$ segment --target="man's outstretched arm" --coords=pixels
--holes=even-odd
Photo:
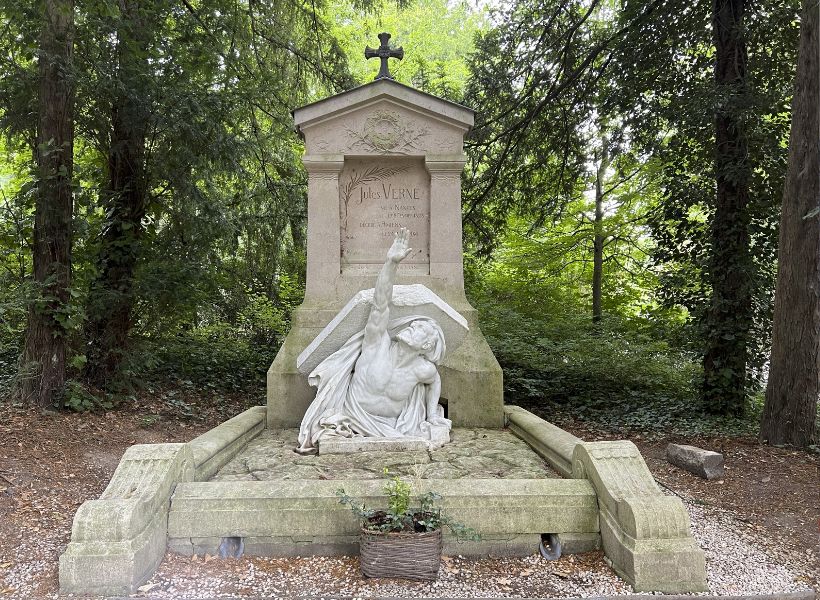
[[[386,260],[378,276],[375,286],[373,303],[365,330],[364,344],[377,341],[386,330],[389,322],[389,303],[392,297],[392,290],[399,262],[408,256],[412,249],[408,247],[409,231],[405,228],[401,228],[396,234],[392,246],[388,251]]]

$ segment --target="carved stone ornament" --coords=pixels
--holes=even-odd
[[[361,131],[356,131],[348,128],[347,133],[353,140],[351,148],[363,147],[374,152],[384,154],[389,152],[406,153],[412,150],[418,150],[418,142],[429,133],[427,127],[417,127],[403,121],[399,114],[386,110],[377,110],[366,119]]]

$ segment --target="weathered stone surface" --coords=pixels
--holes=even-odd
[[[351,438],[343,438],[325,438],[319,442],[319,454],[355,454],[361,452],[424,452],[427,448],[427,440],[402,438],[355,437]]]
[[[261,406],[251,408],[234,417],[192,440],[188,445],[192,453],[196,469],[196,480],[207,480],[236,455],[251,440],[255,437],[265,428],[266,408]]]
[[[600,550],[601,546],[601,535],[596,531],[595,533],[561,533],[557,534],[558,542],[560,543],[562,555],[585,553]]]
[[[442,328],[448,352],[453,352],[461,345],[469,330],[467,321],[437,295],[423,285],[394,285],[390,314],[391,320],[414,315],[430,317]],[[297,358],[297,367],[302,374],[309,375],[320,362],[338,350],[352,335],[363,330],[369,316],[373,300],[374,289],[370,288],[359,292],[351,299]]]
[[[359,524],[349,509],[339,504],[336,490],[340,487],[338,481],[297,480],[288,482],[216,482],[179,484],[173,499],[168,524],[172,547],[193,549],[195,538],[218,538],[229,537],[290,539],[318,543],[356,535]],[[524,554],[535,552],[541,532],[595,533],[598,529],[598,513],[596,497],[589,482],[581,480],[551,479],[516,480],[484,479],[462,479],[458,480],[420,480],[414,484],[414,494],[436,491],[444,496],[441,505],[448,515],[479,531],[491,545],[508,542],[519,536],[530,536]],[[345,491],[373,507],[386,506],[383,478],[378,480],[344,481]],[[479,543],[472,551],[484,554],[489,550]],[[459,554],[465,554],[467,548],[459,544]]]
[[[670,444],[666,447],[666,457],[668,462],[676,466],[708,480],[721,478],[724,474],[724,458],[722,454],[715,452],[688,445]]]
[[[298,129],[304,134],[309,154],[346,154],[353,147],[366,154],[385,154],[397,149],[405,141],[400,131],[389,130],[372,139],[370,143],[360,140],[368,136],[367,120],[376,111],[366,111],[350,114],[358,106],[382,108],[398,111],[401,122],[406,122],[411,131],[427,128],[429,133],[415,137],[416,152],[404,152],[408,154],[449,154],[462,152],[463,134],[473,125],[474,115],[472,109],[434,97],[394,81],[380,80],[299,108],[294,111],[294,120]],[[423,116],[435,120],[448,135],[444,138],[441,132],[433,130],[430,124],[415,124],[413,120]],[[369,145],[371,152],[366,152]]]
[[[680,499],[663,496],[635,445],[627,441],[606,442],[578,443],[575,447],[573,459],[573,477],[588,479],[597,492],[600,507],[601,533],[603,548],[615,571],[638,591],[659,591],[670,593],[706,591],[705,556],[691,534],[689,516]]]
[[[214,476],[214,481],[262,481],[308,479],[338,480],[384,478],[383,470],[386,466],[391,473],[406,477],[432,479],[469,478],[538,479],[558,477],[532,449],[507,431],[476,429],[455,429],[452,443],[438,449],[405,450],[340,454],[300,455],[293,451],[296,441],[296,430],[265,431],[249,444],[246,448]]]
[[[112,595],[130,594],[152,574],[164,556],[166,543],[166,529],[169,499],[178,481],[191,481],[194,477],[194,461],[190,450],[186,444],[157,444],[153,445],[137,445],[127,449],[108,486],[99,499],[85,502],[78,510],[74,518],[71,540],[64,554],[60,555],[59,570],[60,589],[62,593],[74,593]]]
[[[514,405],[504,406],[505,418],[509,429],[517,436],[524,440],[557,471],[565,476],[572,476],[572,458],[575,447],[581,440],[575,436],[544,420],[532,413]]]
[[[243,538],[245,555],[254,556],[275,556],[279,557],[356,555],[359,551],[359,538],[357,534],[329,536],[318,535],[304,536],[255,536]],[[540,534],[523,534],[519,535],[485,535],[480,542],[461,541],[445,536],[443,552],[445,555],[482,556],[525,556],[533,554],[537,549],[540,538]],[[170,538],[169,543],[169,550],[187,556],[194,554],[216,556],[223,537],[195,537],[193,538]],[[575,535],[598,535],[596,534],[571,534]]]

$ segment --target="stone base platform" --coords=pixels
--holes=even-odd
[[[338,454],[300,455],[292,450],[297,444],[298,429],[265,430],[213,477],[212,481],[333,480],[385,479],[385,469],[392,475],[413,479],[543,479],[560,477],[529,445],[506,430],[471,428],[452,429],[450,443],[441,448],[428,450],[425,443],[415,448],[391,448],[378,452],[358,452],[350,454]]]
[[[481,532],[481,542],[460,542],[445,534],[445,550],[463,555],[525,556],[537,552],[543,533],[598,537],[597,495],[587,481],[562,479],[524,442],[506,430],[461,428],[451,431],[452,442],[440,449],[412,448],[401,451],[361,452],[341,454],[300,455],[294,452],[298,430],[292,429],[264,431],[208,482],[178,484],[172,500],[168,524],[169,548],[182,554],[218,554],[232,538],[241,538],[244,553],[254,555],[338,555],[358,552],[358,523],[349,509],[339,503],[337,491],[341,489],[372,507],[386,507],[387,499],[383,489],[387,476],[398,475],[412,482],[416,495],[432,490],[444,496],[440,504],[449,516]]]
[[[372,507],[387,506],[383,480],[349,480],[236,481],[179,484],[171,503],[168,524],[169,548],[184,554],[205,553],[215,554],[228,537],[242,538],[245,553],[261,555],[335,555],[357,553],[359,525],[349,508],[340,504],[337,491],[341,489]],[[482,532],[482,541],[461,543],[445,533],[445,551],[465,555],[486,555],[525,556],[537,552],[543,532],[598,533],[597,498],[591,485],[584,480],[545,479],[427,479],[416,482],[414,493],[437,492],[444,496],[440,504],[448,516]]]
[[[302,456],[294,452],[297,430],[265,430],[266,408],[252,408],[186,444],[139,445],[128,449],[101,499],[84,502],[75,516],[71,540],[59,563],[61,593],[112,595],[131,595],[153,572],[168,548],[176,552],[234,556],[240,552],[259,555],[347,554],[357,552],[358,523],[348,508],[339,504],[336,492],[341,488],[373,508],[386,506],[384,469],[411,481],[415,495],[434,490],[444,496],[441,505],[450,517],[478,530],[483,541],[460,544],[445,535],[445,551],[465,555],[523,555],[535,553],[544,533],[570,553],[602,547],[616,572],[638,591],[692,592],[705,590],[705,557],[691,535],[688,514],[679,499],[663,496],[634,444],[627,441],[585,442],[516,406],[504,407],[508,429],[454,429],[452,443],[435,450]]]

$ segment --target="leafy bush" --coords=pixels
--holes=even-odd
[[[606,320],[594,326],[587,317],[546,315],[540,319],[521,314],[513,308],[498,304],[483,304],[480,308],[482,315],[482,328],[505,373],[506,402],[527,404],[540,403],[572,404],[581,410],[601,408],[615,405],[635,407],[663,400],[688,406],[695,402],[696,394],[693,383],[699,369],[692,356],[671,348],[667,343],[642,333],[619,327],[618,321]]]
[[[127,378],[136,381],[182,381],[201,389],[210,389],[226,391],[259,391],[264,390],[266,372],[279,347],[255,343],[252,337],[244,335],[226,324],[219,324],[186,331],[178,331],[175,335],[141,339],[122,368]]]
[[[756,435],[763,403],[762,393],[752,398],[743,417],[707,415],[699,401],[697,383],[700,378],[700,365],[695,354],[668,343],[657,334],[665,328],[641,327],[641,323],[609,317],[595,326],[586,315],[544,312],[540,315],[526,314],[512,303],[494,302],[485,297],[479,301],[474,300],[481,313],[482,330],[504,371],[505,403],[520,405],[551,421],[567,418],[588,422],[615,431],[674,431],[684,434],[722,433],[729,435]]]
[[[0,336],[0,399],[6,397],[11,393],[14,380],[17,373],[18,364],[19,347],[14,339],[10,340],[5,338],[5,336]]]

